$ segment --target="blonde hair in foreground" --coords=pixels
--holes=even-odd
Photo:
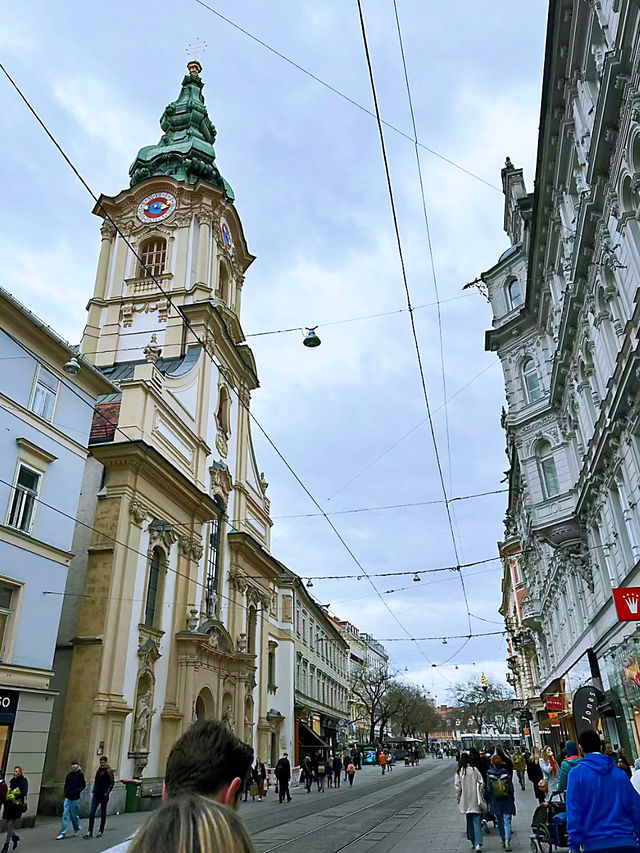
[[[254,847],[248,834],[237,813],[229,807],[196,794],[177,797],[167,802],[151,815],[136,834],[128,853],[254,853]]]

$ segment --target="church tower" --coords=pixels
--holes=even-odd
[[[240,314],[244,274],[252,262],[234,201],[233,191],[218,169],[214,147],[216,132],[204,103],[200,62],[191,61],[178,97],[162,112],[160,142],[140,149],[130,169],[130,187],[114,197],[101,196],[93,212],[103,220],[97,273],[80,350],[121,390],[100,400],[95,413],[78,525],[54,668],[60,697],[53,720],[44,784],[50,803],[55,803],[71,755],[78,759],[91,779],[103,752],[120,777],[160,778],[171,746],[195,718],[222,718],[263,757],[280,721],[268,715],[268,615],[275,605],[275,581],[281,566],[269,555],[270,522],[266,480],[259,473],[251,440],[249,414],[250,394],[258,385],[255,361],[242,333]]]

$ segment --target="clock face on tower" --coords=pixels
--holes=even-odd
[[[221,229],[222,237],[225,248],[229,253],[233,252],[233,241],[230,228],[225,218],[221,218]]]
[[[163,221],[175,211],[177,204],[176,198],[171,194],[166,192],[152,194],[148,196],[139,204],[137,214],[139,219],[144,223]]]

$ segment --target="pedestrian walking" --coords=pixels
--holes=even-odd
[[[558,768],[552,751],[550,747],[546,747],[542,752],[539,762],[543,774],[543,778],[547,783],[549,793],[556,791],[558,779],[557,781]]]
[[[568,740],[565,745],[565,757],[560,766],[558,777],[556,790],[559,792],[565,792],[567,787],[567,783],[569,772],[582,760],[577,747],[574,741]]]
[[[640,759],[636,759],[634,763],[631,781],[634,787],[640,795]]]
[[[267,773],[265,764],[258,758],[255,763],[254,774],[255,780],[257,787],[259,801],[261,801],[263,797],[266,797],[268,785],[267,780]]]
[[[347,769],[349,764],[352,763],[352,754],[347,751],[343,757],[344,779],[345,783],[347,780]]]
[[[463,752],[460,759],[460,763],[454,778],[454,783],[458,804],[459,811],[466,816],[466,836],[471,843],[475,851],[482,851],[483,836],[481,820],[481,816],[486,807],[484,796],[484,783],[480,771],[471,764],[469,753]]]
[[[636,853],[640,848],[640,796],[623,771],[616,766],[612,756],[601,753],[601,744],[599,734],[590,728],[580,735],[579,742],[585,757],[578,765],[572,768],[568,776],[566,799],[567,827],[571,851],[585,850],[591,853]]]
[[[350,786],[352,786],[355,775],[356,769],[354,763],[350,762],[347,767],[346,771],[349,781]]]
[[[333,761],[332,756],[329,756],[326,765],[326,773],[327,787],[332,789],[333,785]]]
[[[73,828],[73,836],[77,835],[80,830],[80,822],[78,814],[79,800],[82,792],[86,786],[84,774],[77,761],[72,761],[70,771],[66,777],[64,787],[64,799],[63,812],[60,830],[56,840],[64,840],[70,821]]]
[[[632,771],[630,766],[624,756],[620,756],[617,761],[617,766],[625,772],[630,780],[632,776]]]
[[[241,790],[244,794],[244,802],[247,802],[249,794],[251,793],[251,787],[253,783],[254,777],[254,773],[253,768],[254,767],[250,766],[247,771],[244,779],[242,783],[242,788]]]
[[[489,810],[496,820],[503,847],[506,851],[511,851],[511,819],[516,814],[515,799],[512,775],[503,760],[502,756],[496,753],[491,757],[491,767],[487,774],[487,786]]]
[[[532,784],[535,795],[539,803],[544,802],[545,797],[544,792],[540,789],[539,784],[543,779],[543,772],[540,766],[540,751],[537,747],[533,747],[531,754],[527,763],[527,775]]]
[[[326,765],[324,759],[320,757],[317,764],[316,768],[317,788],[318,792],[323,792],[324,794],[325,789],[326,769]]]
[[[310,793],[313,780],[313,767],[310,756],[306,755],[303,760],[302,769],[304,776],[305,786],[308,794]]]
[[[227,853],[254,853],[255,849],[247,831],[235,810],[205,797],[192,793],[165,803],[151,815],[136,834],[129,848],[130,853],[176,853],[181,850],[193,853],[197,851],[223,851]]]
[[[386,753],[387,764],[387,768],[388,772],[391,772],[393,768],[394,760],[393,754],[392,751],[390,751]]]
[[[339,788],[341,784],[342,760],[338,752],[334,757],[333,762],[333,772],[335,783],[335,787]]]
[[[114,786],[114,775],[112,770],[108,764],[108,760],[106,756],[101,756],[99,763],[99,767],[95,775],[93,787],[88,829],[87,833],[83,837],[92,839],[95,819],[98,807],[100,807],[100,826],[96,837],[103,837],[107,814],[107,807],[111,792]]]
[[[382,770],[382,774],[384,777],[386,769],[387,761],[385,753],[381,751],[378,756],[378,763]]]
[[[291,768],[287,752],[284,752],[275,767],[275,774],[278,782],[279,796],[279,802],[282,803],[286,796],[287,802],[292,801],[289,786],[291,775]]]
[[[6,822],[7,829],[5,842],[2,848],[2,853],[7,853],[11,841],[12,849],[16,849],[20,841],[20,837],[15,831],[15,825],[27,809],[28,781],[24,775],[22,766],[15,766],[5,794],[3,817]]]
[[[516,773],[522,790],[525,790],[525,781],[526,761],[524,755],[519,748],[516,748],[512,757],[513,766]]]

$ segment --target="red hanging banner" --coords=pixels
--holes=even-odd
[[[640,621],[640,587],[623,587],[613,589],[613,596],[619,621]]]
[[[564,696],[560,695],[550,695],[546,697],[545,703],[547,711],[552,711],[556,712],[563,711],[565,708]]]

